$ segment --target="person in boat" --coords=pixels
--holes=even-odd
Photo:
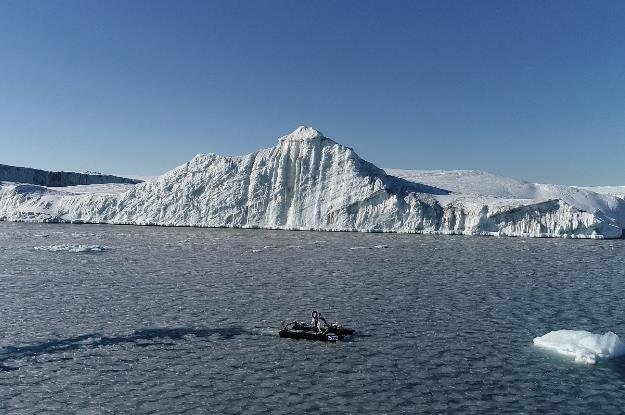
[[[317,311],[313,311],[312,314],[312,318],[311,322],[316,332],[320,331],[320,315]]]

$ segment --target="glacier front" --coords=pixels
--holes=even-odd
[[[515,194],[492,194],[474,185],[462,185],[462,180],[425,180],[413,171],[396,171],[394,176],[360,158],[352,149],[338,144],[311,127],[300,127],[290,134],[280,138],[276,146],[239,157],[225,157],[213,154],[200,154],[188,162],[155,179],[134,185],[126,185],[119,191],[73,191],[21,183],[0,183],[0,220],[20,221],[126,224],[176,226],[229,227],[307,230],[422,233],[595,238],[620,238],[625,224],[625,201],[618,197],[565,186],[549,192],[522,188]]]

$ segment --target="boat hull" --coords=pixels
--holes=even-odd
[[[304,331],[290,330],[282,330],[278,333],[280,337],[285,338],[301,339],[321,341],[336,341],[340,337],[333,333],[315,332]]]

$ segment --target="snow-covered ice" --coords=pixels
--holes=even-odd
[[[625,186],[590,186],[588,187],[578,187],[578,188],[590,191],[601,194],[613,196],[618,197],[625,200]]]
[[[300,127],[290,134],[280,138],[276,146],[239,157],[225,157],[213,154],[200,154],[187,163],[145,183],[51,188],[30,184],[0,183],[0,220],[15,221],[91,223],[342,231],[590,238],[619,238],[625,227],[625,199],[569,186],[534,184],[474,171],[441,171],[383,170],[360,158],[352,149],[338,144],[311,127]]]
[[[565,356],[573,357],[576,362],[591,364],[595,364],[598,358],[607,359],[625,355],[625,344],[621,341],[617,335],[612,332],[607,332],[603,334],[595,334],[587,331],[577,330],[557,330],[533,339],[533,343],[539,347],[550,350]]]
[[[535,183],[504,177],[481,171],[469,170],[435,171],[387,169],[387,173],[412,181],[417,181],[432,186],[444,188],[452,192],[449,196],[437,198],[443,203],[449,203],[471,209],[487,206],[493,209],[544,203],[555,201],[573,207],[579,211],[591,213],[603,222],[607,228],[614,228],[612,233],[616,236],[603,236],[612,237],[618,237],[619,230],[625,229],[625,201],[617,189],[625,195],[624,188],[612,187],[581,187]]]

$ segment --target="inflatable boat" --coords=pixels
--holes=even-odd
[[[322,320],[325,324],[325,327],[315,327],[315,325],[309,325],[305,323],[296,321],[285,324],[279,332],[279,336],[283,338],[290,338],[333,342],[334,341],[342,340],[346,337],[354,334],[354,330],[349,328],[344,327],[335,323],[327,324],[323,318]]]

